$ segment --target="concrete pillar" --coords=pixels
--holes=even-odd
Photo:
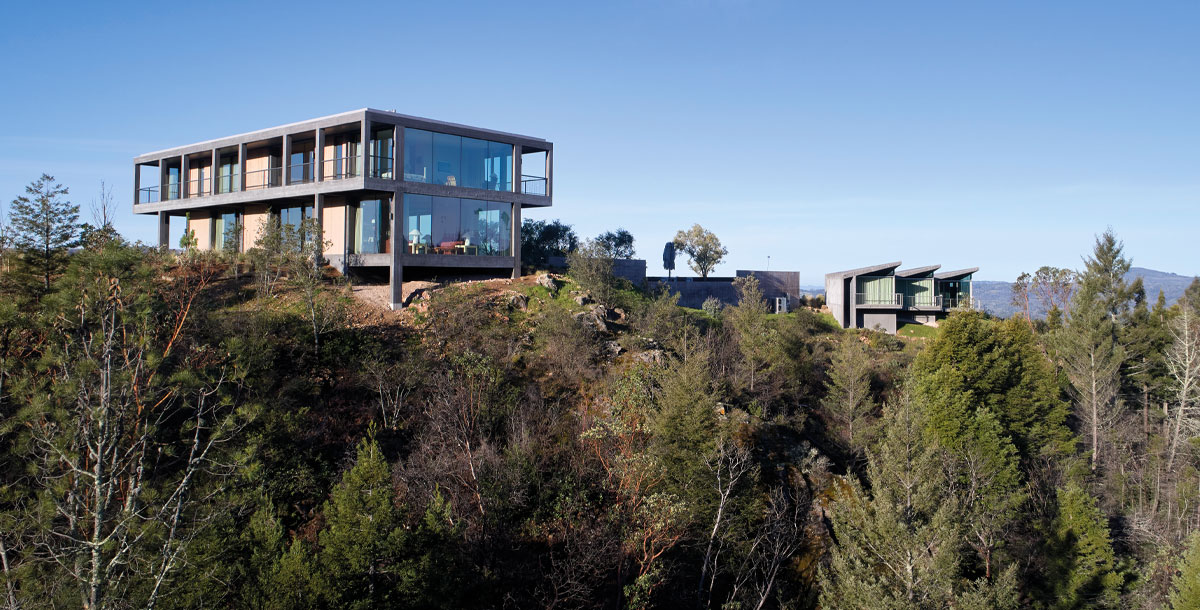
[[[318,193],[314,195],[314,208],[313,215],[316,225],[320,242],[316,255],[315,263],[319,266],[325,263],[324,252],[324,244],[325,240],[324,233],[324,224],[323,220],[324,216],[324,203],[325,195]]]
[[[246,191],[246,143],[243,142],[238,145],[238,186],[234,191]]]
[[[159,195],[160,201],[164,201],[168,200],[168,176],[166,159],[161,159],[158,161],[159,175]]]
[[[515,202],[513,205],[510,245],[512,251],[514,263],[511,277],[514,279],[521,277],[521,204]]]
[[[360,162],[359,175],[365,176],[369,176],[370,136],[370,122],[364,112],[363,118],[360,124]]]
[[[325,137],[325,128],[317,128],[315,131],[314,172],[313,174],[315,183],[323,180]]]
[[[158,234],[159,248],[161,249],[169,247],[169,214],[163,210],[157,213],[158,219]]]
[[[522,168],[522,155],[523,147],[519,144],[514,146],[513,169],[514,180],[513,189],[515,193],[523,193]]]
[[[393,310],[401,309],[403,305],[402,285],[403,281],[403,258],[405,250],[404,241],[401,234],[402,226],[401,220],[403,215],[402,210],[403,193],[396,191],[392,192],[391,218],[391,233],[392,237],[391,258],[391,276],[390,280],[391,306]]]
[[[282,154],[282,185],[285,186],[290,184],[291,162],[290,164],[292,137],[288,134],[283,135]]]
[[[134,168],[134,179],[133,204],[136,205],[140,202],[140,166],[142,165],[135,163]]]
[[[404,125],[397,124],[395,127],[394,140],[395,147],[394,160],[395,167],[394,168],[396,180],[404,180],[403,172],[404,164]]]
[[[353,251],[354,222],[355,216],[355,208],[354,204],[350,199],[346,199],[343,207],[344,219],[343,260],[343,274],[348,274],[349,264]]]
[[[553,150],[552,148],[546,152],[545,163],[546,193],[546,197],[552,197],[552,189],[553,183],[552,174],[553,154]]]
[[[210,193],[215,196],[219,191],[217,177],[219,172],[218,172],[220,157],[218,149],[214,148],[212,151],[212,160],[209,173],[210,181]]]
[[[180,180],[181,184],[181,189],[180,198],[183,199],[188,197],[190,188],[189,179],[189,170],[188,157],[186,154],[181,156],[181,176]]]

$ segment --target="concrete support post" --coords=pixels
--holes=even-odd
[[[370,123],[365,114],[360,124],[360,168],[359,175],[369,176],[370,144]]]
[[[167,201],[169,193],[168,189],[169,179],[166,159],[161,159],[158,161],[159,173],[159,193],[160,201]]]
[[[291,183],[291,153],[292,137],[288,134],[284,134],[282,148],[282,187]]]
[[[314,195],[314,206],[313,217],[317,227],[319,243],[315,261],[317,265],[324,264],[325,260],[324,253],[325,248],[324,244],[326,240],[324,234],[324,205],[325,195],[318,193]]]
[[[231,190],[241,191],[245,191],[246,173],[246,162],[247,150],[246,143],[243,142],[239,144],[238,157],[238,170],[237,187]]]
[[[188,155],[181,155],[181,176],[180,180],[181,184],[181,188],[180,199],[187,198],[190,196],[189,163]]]
[[[514,180],[513,190],[517,193],[523,193],[522,166],[522,161],[523,147],[519,144],[514,146],[513,168]]]
[[[315,130],[314,157],[314,181],[320,183],[324,178],[324,159],[325,137],[325,128],[318,128]]]
[[[140,171],[141,165],[136,163],[134,165],[134,177],[133,204],[136,206],[140,201]]]
[[[210,189],[210,194],[215,195],[219,193],[218,181],[217,177],[219,172],[220,160],[219,150],[215,148],[212,151],[212,159],[209,171]]]
[[[164,249],[169,247],[169,214],[163,210],[157,213],[158,219],[158,240],[160,249]]]
[[[402,290],[403,276],[403,254],[405,250],[401,233],[402,229],[402,212],[400,212],[403,193],[394,190],[392,194],[391,217],[391,230],[392,240],[390,289],[391,297],[391,309],[396,310],[403,308],[403,294]]]
[[[515,202],[513,206],[510,242],[514,263],[511,277],[514,279],[521,277],[521,225],[522,221],[521,214],[521,204]]]
[[[545,163],[546,192],[546,197],[552,197],[553,179],[553,150],[552,148],[546,152]]]
[[[394,133],[395,153],[393,157],[394,161],[395,180],[404,181],[404,125],[396,124]]]
[[[353,248],[355,209],[354,203],[350,200],[346,199],[343,207],[344,219],[343,254],[343,274],[348,274]]]

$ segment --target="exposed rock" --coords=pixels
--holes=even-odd
[[[589,307],[589,311],[602,320],[608,320],[608,310],[603,305],[599,304],[594,304]]]
[[[617,341],[607,341],[604,345],[605,354],[610,358],[615,358],[625,351],[624,350]]]
[[[535,280],[536,284],[547,289],[552,297],[556,295],[558,288],[556,281],[548,274],[544,273],[538,275]]]
[[[633,357],[635,361],[650,364],[662,364],[664,359],[664,352],[660,349],[653,349],[635,354]]]
[[[590,298],[585,294],[581,294],[574,297],[574,300],[577,305],[582,306],[586,305],[592,302]]]
[[[528,307],[528,297],[520,292],[510,291],[506,293],[508,300],[509,307],[523,311],[526,311]]]
[[[598,316],[594,310],[590,310],[573,314],[573,318],[585,328],[589,329],[597,333],[604,333],[608,331],[607,324],[602,316]]]
[[[622,308],[613,308],[610,313],[614,321],[619,322],[625,322],[627,314]]]

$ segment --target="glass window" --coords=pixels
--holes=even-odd
[[[486,201],[470,199],[460,199],[460,240],[463,247],[458,253],[463,254],[480,254],[486,238],[487,220],[487,213],[488,207]]]
[[[416,129],[406,128],[404,142],[404,180],[414,182],[429,183],[433,181],[432,163],[433,159],[433,136],[432,132]]]
[[[222,155],[219,169],[218,180],[218,193],[227,193],[239,190],[236,157],[233,155]]]
[[[461,137],[447,134],[433,133],[433,149],[435,165],[433,183],[450,186],[460,186],[459,181],[461,177],[460,163],[461,151]]]
[[[502,256],[510,256],[511,232],[511,216],[512,204],[500,202],[487,202],[487,229],[485,246],[483,254]]]
[[[506,191],[512,191],[512,175],[513,145],[494,142],[488,142],[488,154],[485,169],[487,180],[484,188],[489,190]]]
[[[386,207],[381,199],[360,201],[356,207],[354,252],[364,254],[376,254],[385,251],[384,245],[387,235],[385,216]]]
[[[386,179],[392,179],[393,156],[393,128],[389,127],[384,129],[378,129],[373,132],[371,143],[371,176]]]
[[[462,175],[458,186],[483,189],[488,181],[485,165],[488,153],[488,142],[484,140],[462,137],[461,167]]]
[[[406,194],[404,198],[405,221],[404,226],[405,237],[409,246],[409,252],[414,254],[421,253],[430,253],[432,248],[432,200],[431,196]]]
[[[240,214],[236,212],[228,212],[213,216],[212,245],[213,250],[227,250],[236,252],[241,250],[241,223]]]
[[[435,254],[456,254],[456,247],[460,241],[460,204],[458,198],[432,197],[432,246]]]
[[[306,219],[311,219],[313,210],[312,206],[298,206],[296,207],[282,208],[280,211],[280,220],[281,224],[284,228],[291,227],[291,230],[299,232],[303,231],[303,221]],[[301,233],[301,239],[304,240],[308,237]]]

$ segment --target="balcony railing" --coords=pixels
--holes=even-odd
[[[229,175],[218,176],[217,181],[217,186],[218,194],[222,194],[240,191],[240,174],[231,174]]]
[[[864,293],[856,293],[856,305],[872,305],[901,306],[903,294],[897,293],[889,296],[887,295],[868,295]]]
[[[342,156],[329,159],[323,161],[323,165],[322,180],[334,180],[359,176],[358,156]]]
[[[303,163],[289,165],[289,173],[288,184],[300,184],[309,183],[314,181],[314,173],[313,175],[314,165],[312,162],[307,162]]]
[[[210,194],[211,182],[209,178],[201,178],[199,179],[186,181],[186,196],[189,198],[206,196]]]
[[[544,177],[530,176],[522,175],[521,179],[522,189],[522,193],[536,195],[545,196],[547,192],[547,179]]]
[[[155,186],[150,187],[143,187],[138,190],[138,204],[151,203],[159,202],[159,187]]]
[[[977,299],[969,296],[960,296],[958,297],[948,297],[944,299],[945,308],[950,309],[979,309],[979,303]]]
[[[244,190],[255,190],[280,186],[282,182],[282,168],[271,168],[259,170],[249,171],[245,172]]]
[[[943,304],[943,295],[917,296],[911,295],[904,297],[904,306],[907,308],[941,308]]]
[[[389,179],[393,179],[393,158],[389,156],[380,156],[372,155],[369,159],[369,176],[372,178]]]

